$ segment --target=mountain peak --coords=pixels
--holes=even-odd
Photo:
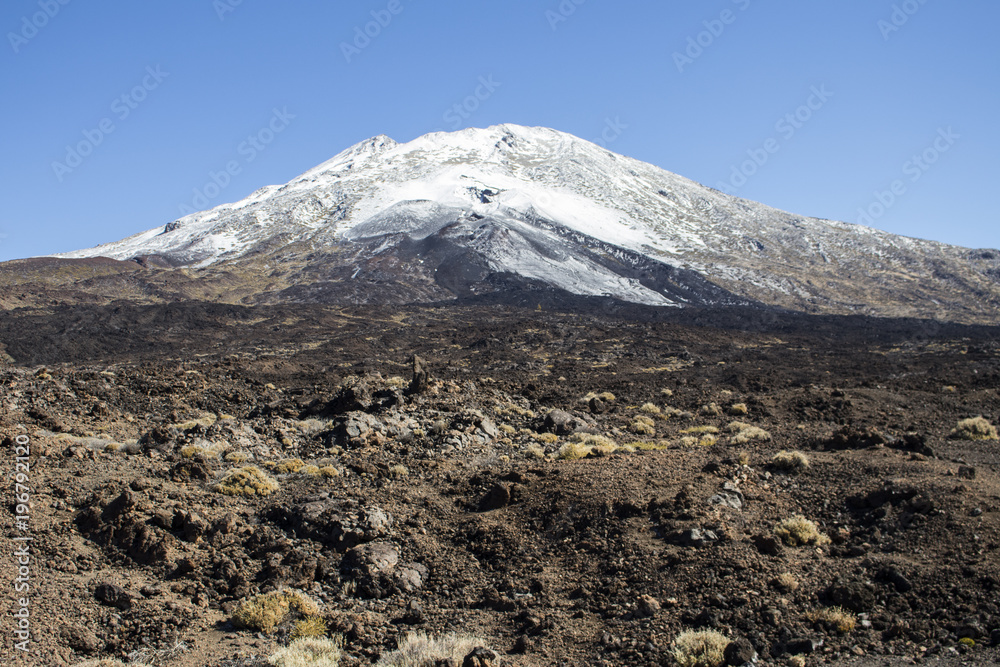
[[[166,265],[202,268],[221,264],[298,276],[296,285],[274,278],[275,293],[253,295],[251,299],[335,300],[345,298],[400,302],[409,299],[436,300],[531,288],[663,306],[714,305],[758,302],[814,312],[954,317],[957,308],[966,319],[993,316],[1000,305],[1000,255],[975,254],[963,248],[896,236],[860,226],[802,217],[730,196],[638,160],[622,157],[562,131],[503,123],[495,126],[427,134],[401,145],[384,134],[362,141],[286,184],[262,188],[244,200],[185,217],[182,223],[159,227],[120,241],[60,256],[69,258],[106,257],[122,260],[157,257]],[[306,289],[300,281],[326,285]]]

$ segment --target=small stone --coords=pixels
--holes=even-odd
[[[759,552],[765,555],[776,556],[782,554],[783,548],[780,542],[776,537],[770,536],[758,536],[754,538],[755,546]]]
[[[499,667],[500,657],[496,652],[490,649],[482,647],[477,647],[470,652],[463,660],[462,667]]]
[[[975,479],[977,471],[975,467],[969,466],[960,466],[958,470],[958,477],[966,479]]]
[[[98,585],[95,591],[95,598],[104,605],[114,607],[123,610],[129,610],[132,606],[132,598],[130,594],[122,588],[113,584],[107,583],[103,583]]]
[[[779,626],[781,619],[781,613],[778,609],[772,608],[768,608],[763,611],[762,615],[762,619],[768,626]]]
[[[65,626],[61,631],[61,636],[68,646],[78,653],[87,654],[95,653],[99,647],[99,640],[93,632],[85,628],[78,626]]]
[[[498,483],[493,486],[480,503],[480,509],[483,511],[491,511],[500,509],[508,505],[511,500],[510,486],[505,484]]]
[[[656,615],[656,613],[660,611],[661,607],[660,603],[653,597],[648,595],[644,595],[640,598],[636,613],[641,617],[648,618]]]
[[[795,654],[810,654],[822,647],[824,643],[822,639],[815,639],[801,637],[791,639],[786,643],[785,648],[788,653]]]
[[[746,639],[741,637],[727,645],[724,654],[726,665],[738,667],[745,664],[754,661],[756,657],[756,652],[752,644]]]

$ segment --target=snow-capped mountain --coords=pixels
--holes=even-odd
[[[432,133],[401,145],[383,135],[358,144],[285,184],[261,188],[242,201],[201,212],[119,241],[56,257],[137,260],[146,266],[187,268],[189,275],[227,276],[228,285],[242,285],[225,296],[245,302],[302,301],[328,302],[435,301],[516,289],[550,289],[658,306],[768,304],[809,311],[924,316],[978,320],[996,315],[1000,306],[1000,254],[897,236],[856,225],[797,216],[735,197],[552,129],[504,125],[449,133]]]

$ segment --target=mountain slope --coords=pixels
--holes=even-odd
[[[902,237],[854,225],[797,216],[725,194],[640,161],[617,155],[567,134],[548,129],[503,125],[451,133],[433,133],[401,145],[384,135],[362,142],[284,185],[264,187],[240,202],[219,206],[114,243],[58,256],[64,258],[104,257],[145,262],[146,266],[187,267],[194,280],[228,275],[243,287],[220,290],[219,298],[239,301],[400,302],[473,297],[502,289],[553,289],[584,296],[605,296],[656,306],[768,304],[812,312],[934,317],[970,321],[994,320],[1000,306],[1000,252],[973,250]]]

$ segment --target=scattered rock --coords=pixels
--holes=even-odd
[[[661,606],[658,600],[651,596],[647,595],[644,595],[640,597],[636,612],[639,617],[646,618],[655,616],[660,611]]]
[[[778,556],[783,552],[784,548],[780,540],[773,536],[768,535],[766,536],[756,536],[754,539],[754,545],[761,554],[772,556]]]
[[[482,647],[477,647],[470,652],[463,660],[462,667],[499,667],[500,661],[500,656],[493,650]]]
[[[702,547],[719,540],[718,536],[714,531],[697,527],[687,529],[676,531],[667,536],[668,541],[684,546]]]
[[[724,654],[726,665],[737,667],[755,661],[757,654],[752,644],[745,638],[740,637],[726,646]]]
[[[480,509],[483,511],[491,511],[500,509],[508,505],[511,501],[511,488],[508,484],[498,483],[491,487],[480,503]]]
[[[409,387],[410,394],[416,394],[424,392],[428,387],[430,377],[426,367],[426,363],[419,355],[414,355],[412,359],[412,378]]]
[[[799,637],[791,639],[785,643],[785,652],[792,654],[803,654],[807,655],[813,653],[824,645],[824,639],[816,639]]]
[[[833,604],[855,612],[868,612],[874,607],[876,601],[874,593],[863,583],[839,580],[828,589],[827,594]]]
[[[60,633],[61,637],[69,647],[78,653],[90,655],[97,652],[100,646],[99,639],[93,632],[86,628],[74,625],[71,625],[63,627]]]
[[[128,610],[132,608],[132,596],[124,589],[116,585],[108,583],[100,583],[95,590],[95,598],[105,606],[115,607],[122,610]]]

